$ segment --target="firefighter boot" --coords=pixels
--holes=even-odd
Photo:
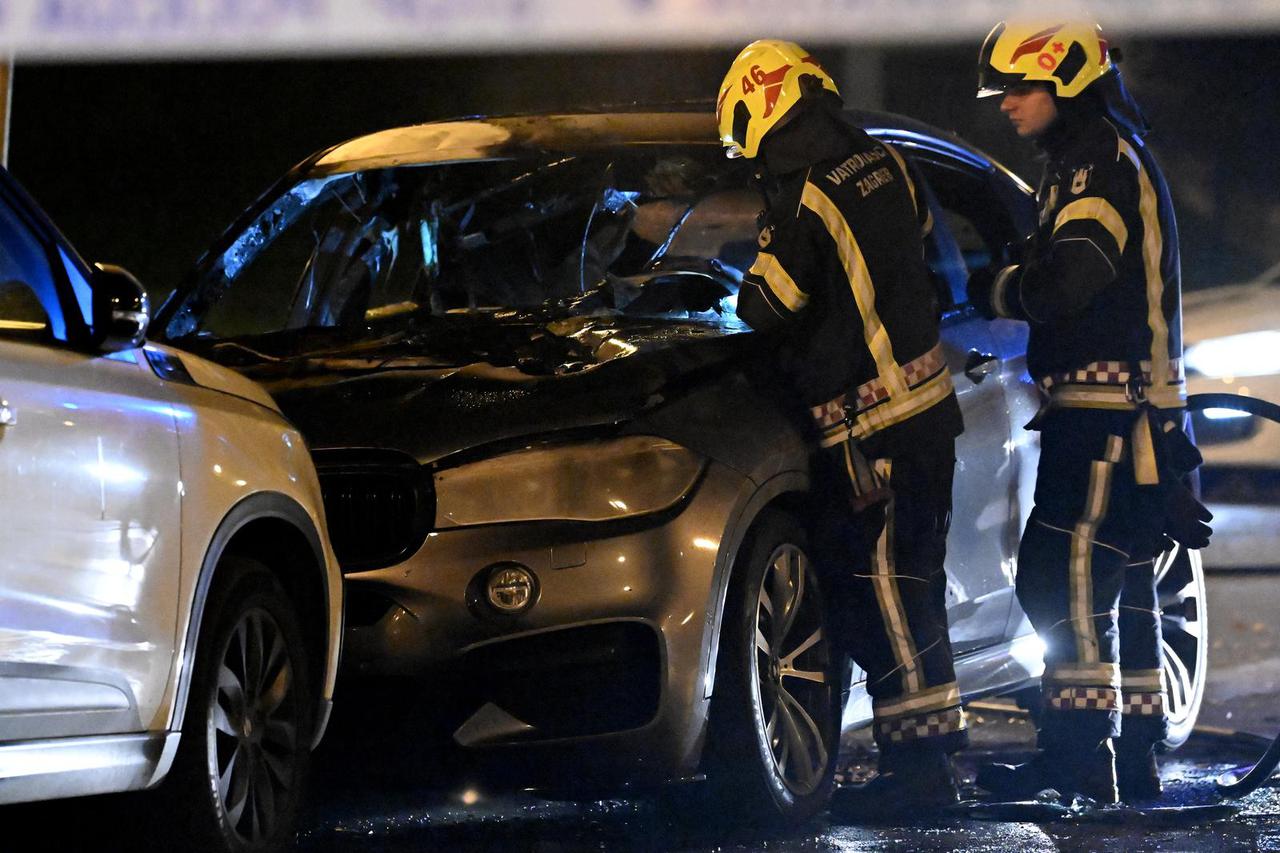
[[[1117,779],[1120,798],[1126,802],[1130,802],[1159,799],[1163,791],[1154,745],[1148,742],[1122,737],[1116,740],[1116,761]]]
[[[1164,738],[1166,731],[1164,717],[1144,717],[1125,715],[1122,725],[1122,734],[1114,741],[1117,755],[1116,766],[1120,798],[1126,802],[1158,799],[1162,793],[1162,786],[1154,747]]]
[[[960,802],[953,766],[949,755],[938,749],[917,748],[881,754],[878,775],[865,784],[837,787],[833,794],[830,808],[831,820],[838,823],[872,822],[888,818],[927,817],[931,812]]]
[[[1063,746],[1045,749],[1030,761],[1021,765],[991,764],[980,768],[976,781],[979,787],[986,789],[997,799],[1011,801],[1031,799],[1043,790],[1053,789],[1066,798],[1075,795],[1087,797],[1100,804],[1115,804],[1118,800],[1115,752],[1108,738],[1093,750],[1070,749]]]
[[[1160,783],[1160,766],[1156,762],[1156,744],[1161,738],[1139,730],[1129,731],[1140,727],[1125,719],[1124,732],[1116,740],[1116,780],[1120,785],[1120,798],[1129,803],[1144,799],[1159,799],[1165,788]]]

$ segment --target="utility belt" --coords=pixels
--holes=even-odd
[[[1213,518],[1187,486],[1187,476],[1204,461],[1182,425],[1182,411],[1187,403],[1181,360],[1170,360],[1171,380],[1159,387],[1153,386],[1150,362],[1141,362],[1135,372],[1127,362],[1096,362],[1078,370],[1042,378],[1039,383],[1047,401],[1026,428],[1039,429],[1050,412],[1056,409],[1101,409],[1134,413],[1125,441],[1131,454],[1134,484],[1151,498],[1155,508],[1150,529],[1143,532],[1150,541],[1143,544],[1143,553],[1157,554],[1171,546],[1173,540],[1191,549],[1207,546],[1211,530],[1206,523]]]
[[[861,439],[888,427],[907,420],[935,405],[953,392],[950,374],[940,342],[922,355],[900,366],[906,391],[893,395],[883,379],[877,376],[861,384],[851,393],[844,393],[822,404],[811,407],[811,413],[821,433],[822,447],[831,447],[850,438]]]
[[[1172,359],[1169,366],[1172,378],[1160,388],[1153,385],[1151,362],[1145,361],[1140,363],[1138,372],[1132,371],[1130,362],[1114,361],[1098,361],[1076,370],[1048,375],[1037,381],[1046,400],[1046,404],[1029,427],[1033,428],[1046,412],[1054,408],[1082,408],[1136,411],[1146,404],[1161,409],[1175,409],[1183,407],[1186,401],[1186,390],[1181,359]]]

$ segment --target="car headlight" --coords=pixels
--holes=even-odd
[[[1205,340],[1187,348],[1184,358],[1188,368],[1208,377],[1214,378],[1260,376],[1280,373],[1280,331],[1261,331]]]
[[[692,489],[703,467],[703,457],[668,440],[650,436],[631,436],[622,438],[536,446],[448,469],[436,473],[437,528],[536,520],[607,521],[659,512],[675,504]]]

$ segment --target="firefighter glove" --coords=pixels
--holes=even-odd
[[[993,306],[992,293],[999,270],[994,267],[986,267],[972,271],[967,283],[967,297],[970,305],[984,317],[990,319],[995,319],[997,315]]]
[[[1213,514],[1199,501],[1191,490],[1185,483],[1179,479],[1168,481],[1162,485],[1164,518],[1164,533],[1170,538],[1189,549],[1201,549],[1208,546],[1212,530],[1208,522],[1213,519]]]

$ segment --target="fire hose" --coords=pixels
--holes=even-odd
[[[1223,796],[1231,798],[1243,797],[1256,790],[1269,780],[1280,764],[1280,734],[1278,734],[1257,762],[1230,770],[1220,775],[1216,781],[1217,790]],[[1280,424],[1280,406],[1263,400],[1235,394],[1217,393],[1206,393],[1189,396],[1186,407],[1194,412],[1209,409],[1227,409],[1242,412]]]

